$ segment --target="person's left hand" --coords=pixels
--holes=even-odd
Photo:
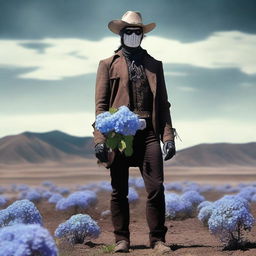
[[[165,155],[164,161],[165,159],[165,161],[171,159],[176,153],[176,149],[174,141],[166,141],[163,146],[163,151]]]

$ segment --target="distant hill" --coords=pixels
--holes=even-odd
[[[48,132],[42,133],[28,132],[24,132],[20,134],[7,136],[0,138],[0,163],[5,164],[30,163],[39,163],[47,161],[59,161],[78,158],[95,158],[95,162],[96,164],[96,159],[94,155],[94,149],[93,136],[83,137],[73,136],[57,130]],[[201,144],[178,151],[175,157],[171,160],[165,162],[165,165],[169,166],[225,166],[229,165],[250,166],[256,166],[256,143],[254,142],[241,144],[225,143]]]
[[[43,162],[48,160],[55,161],[60,161],[64,159],[72,158],[76,157],[89,158],[93,158],[93,142],[92,137],[82,137],[72,136],[57,130],[43,133],[28,132],[24,132],[20,134],[16,135],[7,136],[0,139],[0,163],[4,163],[8,164],[15,163],[38,163]]]
[[[165,165],[192,166],[224,166],[229,165],[252,166],[256,166],[256,145],[255,141],[250,143],[237,144],[231,143],[223,143],[205,144],[201,144],[184,149],[179,151],[176,155],[171,161],[167,161]]]

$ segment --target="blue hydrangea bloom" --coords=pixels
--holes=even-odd
[[[218,200],[214,203],[214,207],[211,215],[208,221],[208,224],[210,232],[219,238],[224,244],[228,245],[235,242],[240,243],[242,236],[242,231],[246,230],[250,231],[255,221],[254,218],[250,212],[250,208],[247,200],[236,195],[235,196],[231,195],[227,195],[222,198]]]
[[[31,255],[50,256],[58,256],[58,250],[55,243],[48,230],[37,224],[16,224],[16,225],[0,228],[0,256],[27,256]]]
[[[115,118],[114,116],[115,124],[114,126],[115,132],[125,135],[135,135],[136,132],[139,128],[139,120],[138,115],[129,110],[129,108],[125,106],[121,106],[115,114],[114,112]]]
[[[107,133],[110,131],[114,131],[123,135],[135,135],[136,132],[139,128],[140,124],[138,115],[131,111],[130,110],[127,106],[120,106],[116,112],[112,114],[108,111],[102,113],[96,116],[95,127],[102,133]]]
[[[89,240],[93,238],[97,238],[99,236],[100,232],[100,228],[95,220],[94,220],[87,214],[77,214],[72,216],[70,216],[72,217],[65,222],[59,225],[55,231],[55,236],[59,238],[63,238],[73,244],[78,243],[84,243],[85,240]]]
[[[129,203],[132,203],[138,201],[139,197],[139,195],[136,190],[132,187],[129,187],[128,199]]]
[[[43,225],[42,218],[42,217],[40,213],[34,204],[34,203],[26,199],[22,200],[18,200],[13,203],[5,209],[4,209],[0,211],[0,227],[11,225],[19,223],[28,224],[38,224]]]
[[[114,130],[114,123],[112,121],[112,116],[110,112],[108,111],[106,111],[101,113],[96,116],[95,124],[95,128],[99,130],[99,131],[103,133],[107,133]]]
[[[188,201],[182,199],[178,194],[166,192],[165,195],[166,213],[166,217],[169,219],[182,219],[186,218],[191,217],[192,213],[192,209],[193,209],[192,205],[193,204]]]
[[[64,198],[58,201],[56,205],[56,209],[59,210],[66,210],[72,207],[79,207],[83,209],[86,209],[97,202],[97,196],[95,192],[93,191],[86,190],[84,191],[79,191],[72,193],[66,198]]]

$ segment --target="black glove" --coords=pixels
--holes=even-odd
[[[97,143],[95,146],[95,156],[102,162],[108,162],[108,149],[105,143]]]
[[[166,141],[163,146],[163,151],[165,155],[166,155],[164,159],[165,161],[170,159],[176,154],[176,150],[174,141]]]

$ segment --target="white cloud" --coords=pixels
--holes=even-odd
[[[252,83],[245,82],[240,84],[242,86],[240,87],[246,88],[250,88],[256,85]]]
[[[117,35],[116,37],[106,37],[99,41],[92,41],[81,39],[73,39],[61,38],[55,39],[51,38],[47,38],[40,40],[0,40],[0,66],[8,67],[35,68],[35,70],[21,75],[20,78],[30,78],[37,79],[56,80],[68,77],[96,72],[99,60],[111,56],[120,43],[120,39]],[[176,40],[148,35],[143,42],[142,45],[151,55],[165,63],[187,64],[207,68],[237,68],[247,74],[252,74],[256,73],[255,57],[254,55],[256,42],[256,35],[248,34],[237,31],[226,31],[222,32],[216,32],[212,34],[204,40],[190,43],[183,43]],[[29,48],[25,48],[23,44],[27,43],[38,43],[49,44],[49,47],[42,52]]]
[[[172,124],[176,129],[182,141],[176,140],[177,150],[202,143],[215,143],[219,142],[242,143],[255,141],[255,136],[254,132],[256,129],[256,121],[247,122],[245,126],[243,122],[241,122],[225,119],[210,119],[212,120],[194,121],[176,121]],[[83,113],[41,114],[25,115],[14,115],[10,116],[4,115],[0,115],[1,124],[0,129],[0,137],[17,134],[25,131],[38,132],[46,132],[57,129],[72,135],[79,136],[93,136],[93,127],[90,125],[94,122],[95,118],[94,114],[85,112]]]
[[[202,143],[216,143],[223,142],[236,143],[255,142],[255,136],[254,132],[256,129],[256,122],[254,121],[246,123],[232,120],[224,119],[209,119],[211,120],[193,121],[175,121],[174,125],[182,141],[177,140],[177,148],[180,149],[190,146]]]
[[[93,128],[91,125],[95,119],[95,115],[92,113],[85,112],[83,113],[67,113],[45,114],[35,114],[13,115],[0,115],[1,124],[0,129],[0,137],[21,133],[25,131],[38,132],[47,132],[53,130],[60,130],[67,133],[78,136],[93,136]]]
[[[184,72],[178,72],[166,71],[164,72],[165,76],[171,75],[169,76],[187,76],[188,74]]]
[[[198,90],[196,88],[185,86],[176,86],[177,89],[185,92],[192,92]]]

